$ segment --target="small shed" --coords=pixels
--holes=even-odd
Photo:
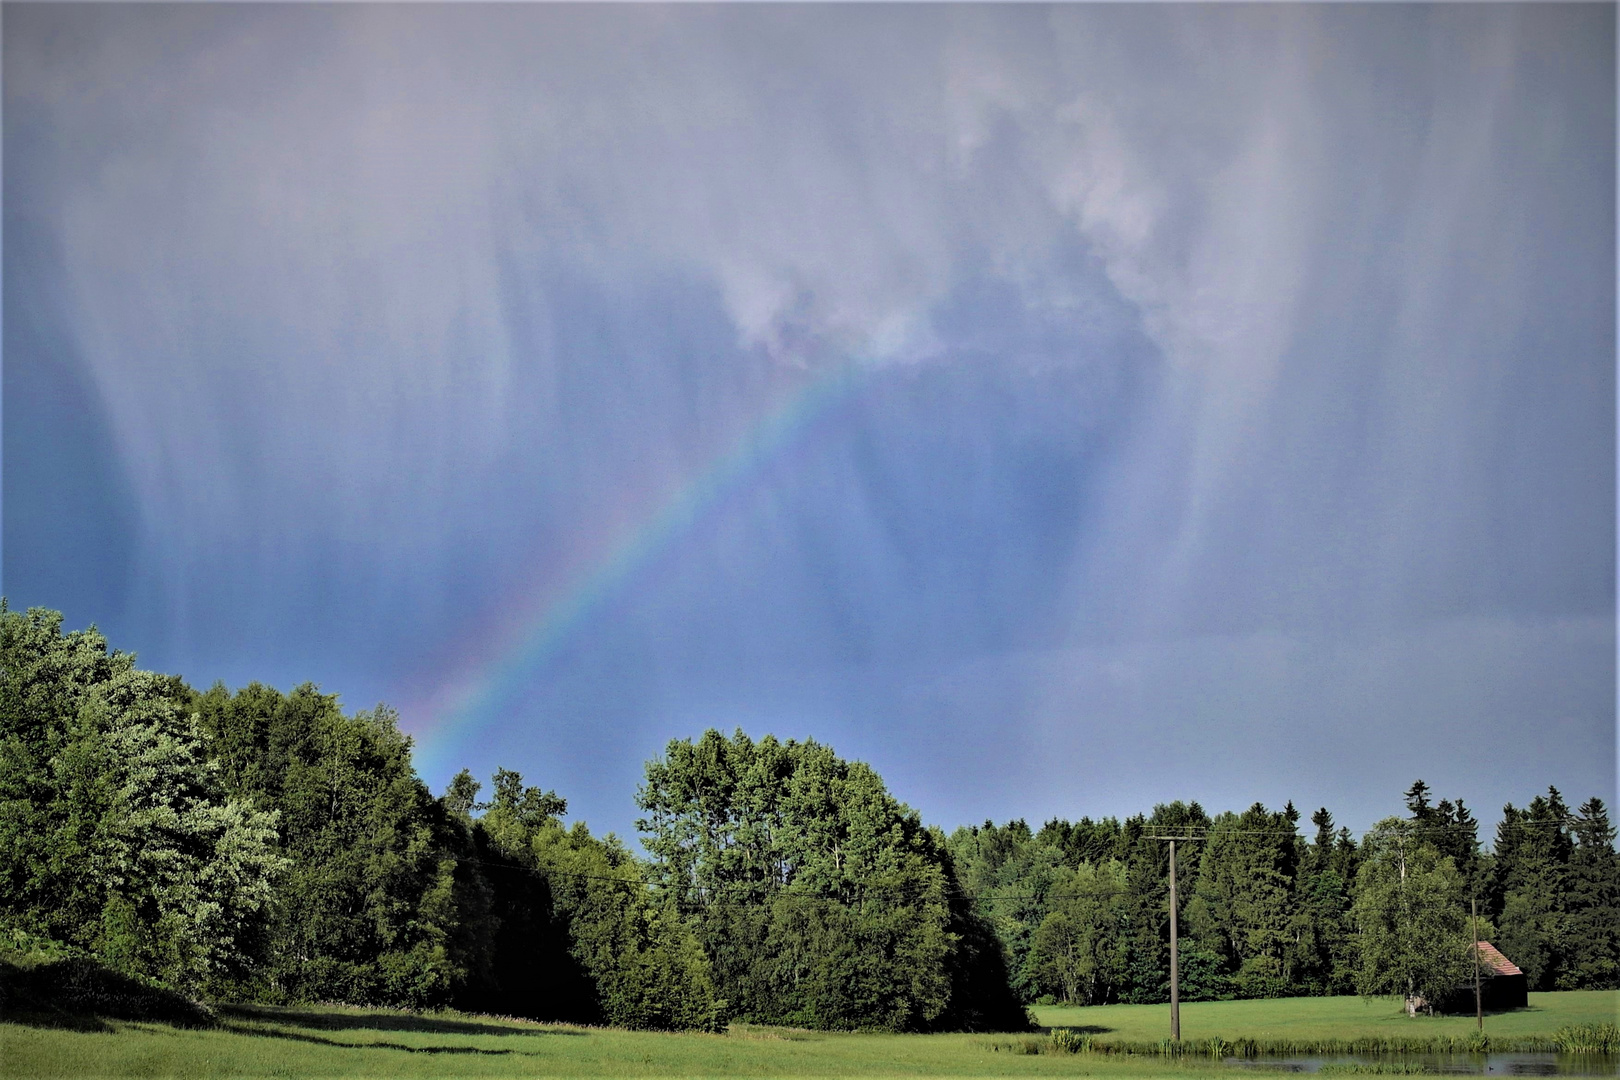
[[[1528,987],[1526,975],[1491,943],[1482,941],[1478,945],[1481,966],[1480,979],[1481,1004],[1484,1010],[1493,1012],[1528,1007]],[[1474,987],[1471,982],[1456,989],[1445,1001],[1441,1011],[1452,1013],[1469,1013],[1474,1011]]]

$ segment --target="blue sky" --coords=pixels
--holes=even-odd
[[[1487,817],[1554,782],[1574,799],[1615,791],[1615,27],[1612,7],[1582,6],[103,6],[6,4],[4,18],[4,582],[12,606],[45,604],[196,685],[317,682],[352,708],[394,704],[436,791],[457,768],[516,767],[597,827],[629,832],[642,761],[707,726],[816,738],[872,763],[932,823],[1130,813],[1178,796],[1218,809],[1291,800],[1365,828],[1418,776]]]

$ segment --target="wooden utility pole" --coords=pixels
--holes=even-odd
[[[1180,1039],[1179,985],[1178,933],[1178,909],[1175,852],[1177,840],[1193,841],[1201,838],[1192,836],[1151,836],[1150,838],[1169,842],[1169,905],[1170,927],[1170,994],[1172,1039],[1176,1041]]]
[[[1471,925],[1474,942],[1474,987],[1476,1002],[1476,1018],[1478,1029],[1482,1034],[1483,1028],[1482,997],[1480,967],[1480,948],[1477,930],[1477,898],[1471,898]]]

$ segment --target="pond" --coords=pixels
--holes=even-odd
[[[1540,1076],[1620,1076],[1620,1056],[1600,1054],[1570,1054],[1547,1052],[1502,1052],[1486,1054],[1421,1054],[1387,1055],[1291,1056],[1225,1059],[1229,1065],[1285,1072],[1339,1074]]]

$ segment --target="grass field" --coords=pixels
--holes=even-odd
[[[1392,1036],[1465,1036],[1476,1030],[1474,1016],[1408,1017],[1395,999],[1365,999],[1353,996],[1186,1003],[1181,1006],[1182,1039],[1220,1037],[1229,1041],[1240,1038],[1303,1040],[1325,1038],[1353,1039]],[[1616,1023],[1620,1007],[1620,991],[1531,993],[1530,1008],[1485,1016],[1486,1034],[1497,1038],[1548,1034],[1568,1024]],[[1111,1005],[1091,1007],[1036,1007],[1037,1022],[1048,1027],[1064,1026],[1120,1041],[1156,1041],[1169,1037],[1168,1005]]]
[[[223,1009],[218,1027],[189,1028],[142,1022],[89,1021],[82,1030],[0,1023],[0,1076],[11,1077],[563,1077],[834,1076],[897,1077],[1043,1076],[1180,1077],[1242,1076],[1213,1062],[1180,1062],[1109,1055],[1025,1054],[1043,1041],[1032,1036],[835,1034],[735,1027],[727,1035],[663,1034],[536,1024],[454,1014],[421,1015],[334,1007]],[[1407,1019],[1392,1002],[1366,1003],[1357,997],[1190,1004],[1183,1009],[1185,1036],[1286,1034],[1291,1037],[1351,1037],[1419,1027],[1440,1032],[1472,1018]],[[1532,994],[1532,1009],[1487,1018],[1487,1030],[1531,1034],[1573,1023],[1615,1022],[1620,993]],[[1042,1024],[1069,1026],[1124,1039],[1158,1040],[1167,1030],[1165,1006],[1109,1006],[1090,1009],[1037,1009]]]
[[[837,1034],[736,1028],[724,1035],[647,1033],[506,1022],[473,1017],[423,1016],[329,1008],[317,1010],[260,1010],[227,1018],[225,1029],[185,1029],[145,1023],[114,1023],[95,1033],[0,1024],[0,1076],[17,1077],[789,1077],[1018,1077],[1022,1076],[1207,1077],[1226,1074],[1215,1064],[1184,1066],[1145,1060],[1012,1052],[1026,1040],[1006,1036]]]

